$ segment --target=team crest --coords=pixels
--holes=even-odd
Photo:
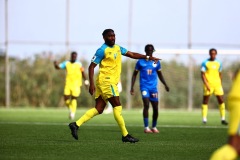
[[[153,62],[152,65],[154,67],[158,66],[156,65],[158,64]]]
[[[114,53],[114,59],[118,58],[117,57],[117,53]]]
[[[147,91],[142,91],[142,95],[144,96],[147,95]]]
[[[93,56],[93,58],[91,60],[92,63],[96,58],[96,56]]]

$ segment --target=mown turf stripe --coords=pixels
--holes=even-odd
[[[216,128],[220,129],[227,128],[227,126],[206,126],[208,125],[198,126],[182,125],[158,125],[160,129],[161,128]],[[0,124],[4,124],[21,125],[66,125],[67,127],[68,123],[61,123],[45,122],[0,122]],[[107,126],[117,126],[117,124],[84,124],[84,126],[97,126],[95,127],[100,126],[98,127]],[[142,127],[142,125],[133,125],[129,124],[126,126],[138,127]]]

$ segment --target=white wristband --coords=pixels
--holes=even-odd
[[[146,56],[146,59],[149,60],[149,56]]]
[[[84,81],[85,85],[89,85],[89,81],[87,80]]]

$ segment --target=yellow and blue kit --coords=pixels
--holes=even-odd
[[[118,88],[117,85],[120,79],[121,69],[122,59],[122,55],[126,55],[127,51],[126,49],[120,46],[115,44],[115,45],[111,47],[105,44],[103,44],[96,52],[93,58],[92,57],[92,62],[96,64],[99,64],[99,73],[97,77],[96,82],[97,90],[96,88],[95,98],[98,98],[100,95],[106,102],[108,98],[115,96],[119,96]]]
[[[220,75],[219,75],[222,71],[222,63],[218,60],[216,59],[212,61],[209,59],[208,59],[203,62],[201,67],[201,71],[205,73],[205,76],[207,80],[211,91],[209,92],[206,87],[205,85],[204,88],[204,95],[211,95],[213,92],[216,95],[223,95],[224,93],[222,88],[221,79]]]
[[[78,97],[80,94],[80,88],[82,85],[82,73],[84,70],[84,69],[81,62],[77,61],[76,61],[73,63],[69,61],[65,61],[59,64],[59,68],[67,70],[66,71],[66,78],[65,82],[64,95],[72,95]]]

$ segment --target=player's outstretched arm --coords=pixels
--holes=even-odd
[[[156,64],[157,61],[161,60],[161,59],[154,57],[152,57],[145,55],[133,52],[128,51],[125,55],[125,56],[135,59],[146,59],[153,60]]]
[[[89,92],[92,96],[93,95],[95,91],[94,78],[94,68],[98,65],[92,62],[90,63],[92,64],[90,64],[88,69],[89,73],[89,85],[90,83],[89,88]]]

